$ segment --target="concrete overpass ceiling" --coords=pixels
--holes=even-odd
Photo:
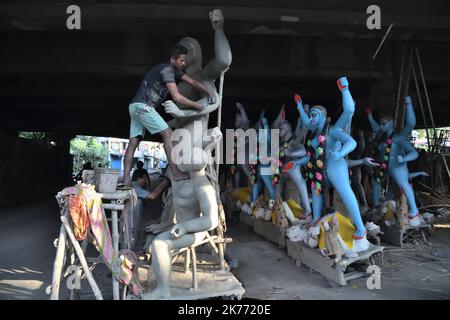
[[[251,117],[256,118],[262,106],[268,110],[269,116],[274,116],[283,103],[292,104],[292,94],[297,91],[311,104],[323,104],[330,108],[330,115],[339,114],[340,99],[334,80],[345,74],[351,79],[352,92],[362,110],[369,104],[376,110],[382,111],[394,104],[391,98],[396,93],[402,56],[407,46],[414,43],[419,46],[437,125],[450,125],[450,115],[448,109],[450,86],[450,32],[449,5],[444,1],[433,1],[433,5],[423,1],[377,1],[382,11],[382,30],[371,31],[366,28],[366,8],[372,1],[292,1],[288,0],[268,1],[195,1],[114,1],[78,1],[82,14],[82,31],[71,31],[66,29],[66,9],[69,4],[58,1],[39,3],[18,0],[0,3],[0,106],[2,111],[1,126],[30,130],[54,130],[57,126],[78,133],[118,136],[127,136],[129,122],[127,107],[143,75],[151,66],[164,60],[167,48],[184,36],[194,36],[202,44],[205,62],[213,56],[213,35],[208,18],[208,12],[216,7],[222,9],[225,16],[225,29],[233,51],[233,65],[226,75],[224,108],[231,108],[238,99],[249,106]],[[395,24],[376,60],[372,61],[371,57],[391,21]],[[226,112],[224,121],[231,122],[235,112]],[[362,111],[358,110],[355,121],[365,122]],[[281,21],[282,17],[297,18],[298,22]],[[418,113],[418,127],[424,123]],[[292,116],[296,116],[295,110],[288,109]],[[386,96],[381,102],[378,95]]]

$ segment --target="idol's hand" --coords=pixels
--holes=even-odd
[[[331,159],[337,161],[335,160],[339,160],[343,158],[342,154],[338,151],[332,150],[334,151],[329,152],[329,155]]]
[[[181,225],[179,224],[177,224],[171,229],[170,234],[172,238],[173,239],[177,239],[183,236],[186,232],[185,228]]]
[[[221,10],[217,10],[217,9],[209,13],[209,15],[212,25],[213,29],[216,30],[222,29],[224,24],[224,17]]]
[[[364,158],[363,161],[364,164],[371,167],[375,167],[380,166],[380,164],[372,161],[374,161],[374,159],[367,157],[368,158]]]
[[[178,107],[172,100],[168,100],[163,103],[163,104],[166,113],[173,115],[175,117],[182,117],[184,116],[184,112],[180,109]]]
[[[341,78],[337,80],[337,84],[340,91],[342,91],[348,88],[349,84],[349,83],[346,77],[341,77]]]

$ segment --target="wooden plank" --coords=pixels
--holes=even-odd
[[[303,264],[326,277],[326,278],[335,282],[342,286],[346,286],[348,280],[355,279],[357,275],[352,273],[346,274],[345,272],[348,266],[354,263],[368,260],[375,254],[383,252],[384,247],[372,245],[371,243],[368,250],[358,253],[358,257],[354,258],[344,258],[333,268],[334,263],[332,259],[326,257],[321,254],[318,248],[311,248],[307,246],[302,242],[292,242],[287,239],[287,247],[288,255],[295,261],[298,266]]]
[[[266,221],[258,219],[255,219],[254,231],[268,240],[276,244],[281,248],[285,248],[286,246],[286,238],[283,232],[280,231],[276,225],[275,225],[270,221]]]
[[[60,232],[58,240],[58,243],[56,255],[53,267],[52,283],[50,300],[59,300],[59,289],[65,254],[66,240],[66,231],[63,224],[61,224]]]
[[[242,223],[246,224],[252,228],[254,228],[255,223],[255,219],[253,217],[241,212],[239,215],[239,219]]]

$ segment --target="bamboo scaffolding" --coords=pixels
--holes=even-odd
[[[65,216],[61,216],[61,220],[64,227],[71,242],[80,261],[81,265],[89,283],[94,294],[97,300],[103,300],[101,292],[96,282],[93,277],[88,265],[85,257],[81,248],[72,231],[70,224]]]
[[[59,292],[61,277],[62,270],[64,265],[65,252],[67,235],[65,230],[64,225],[61,225],[60,232],[58,240],[57,249],[56,255],[53,267],[52,283],[50,300],[59,300]],[[64,203],[64,217],[68,217],[68,204]]]
[[[112,232],[113,248],[114,252],[113,257],[118,257],[119,249],[119,243],[118,222],[118,215],[116,210],[112,210],[111,212],[112,222]],[[116,278],[113,275],[112,279],[113,287],[113,299],[116,300],[120,300],[120,291],[119,284]]]

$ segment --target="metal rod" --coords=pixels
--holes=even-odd
[[[391,23],[391,24],[385,34],[383,38],[376,51],[372,57],[372,60],[375,60],[376,57],[383,44],[387,37],[394,24],[395,23]]]

